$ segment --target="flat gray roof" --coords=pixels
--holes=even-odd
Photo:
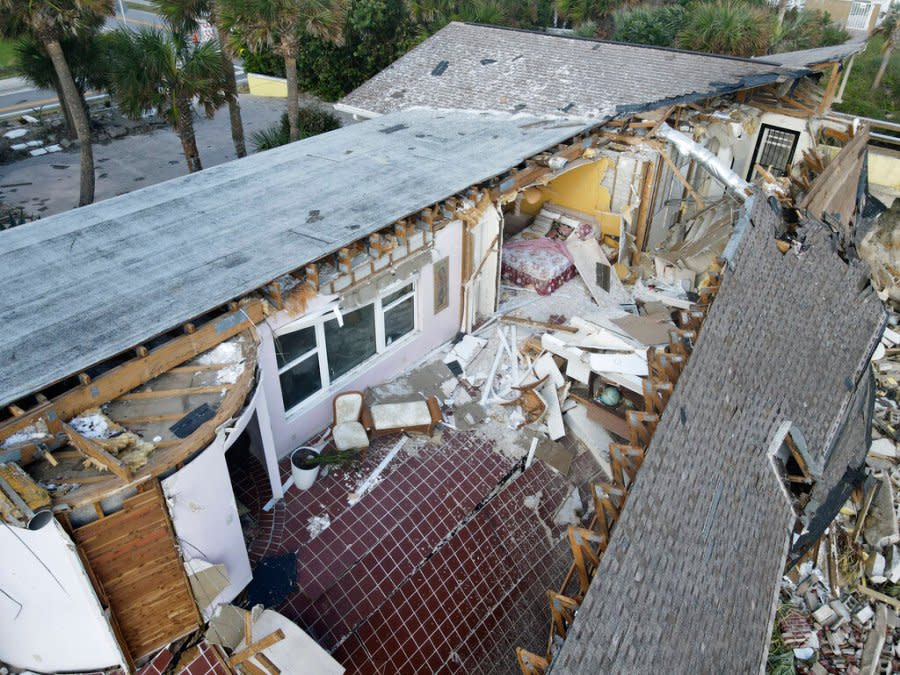
[[[416,106],[520,112],[537,115],[578,115],[601,119],[613,117],[618,113],[652,109],[793,77],[797,74],[770,62],[680,50],[555,35],[546,33],[452,22],[342,99],[340,105],[351,110],[384,114]]]
[[[525,116],[417,110],[357,124],[15,228],[0,232],[0,405],[6,405],[143,342],[430,205],[496,175],[592,126],[583,120],[557,119],[548,122]]]
[[[863,51],[866,46],[866,40],[858,38],[842,44],[817,48],[772,54],[758,58],[787,67],[802,67],[825,63],[839,62],[852,55]]]

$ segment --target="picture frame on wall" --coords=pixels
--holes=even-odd
[[[450,301],[449,274],[449,257],[445,257],[433,264],[434,285],[433,312],[435,315],[449,307]]]

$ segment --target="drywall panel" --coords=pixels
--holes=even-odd
[[[209,608],[200,608],[207,619],[216,604],[230,602],[245,588],[252,578],[250,566],[225,457],[224,436],[220,433],[213,442],[192,461],[179,471],[161,482],[178,542],[185,560],[201,559],[213,564],[225,564],[229,583]]]
[[[16,668],[47,672],[100,670],[125,664],[118,645],[72,541],[55,520],[41,529],[33,531],[7,526],[0,527],[0,548],[4,562],[0,567],[0,661]]]

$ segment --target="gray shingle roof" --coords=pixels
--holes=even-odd
[[[586,129],[585,123],[555,119],[549,122],[498,114],[424,111],[420,109],[351,126],[12,229],[0,232],[0,405],[4,405],[132,347],[412,213],[504,171]]]
[[[852,389],[866,374],[868,359],[883,326],[884,312],[861,265],[847,265],[833,253],[829,239],[820,235],[810,236],[811,248],[802,256],[779,254],[772,237],[777,217],[764,200],[757,196],[751,218],[690,359],[667,406],[607,550],[552,670],[553,675],[592,673],[760,673],[766,655],[775,597],[787,554],[793,515],[766,453],[778,426],[788,419],[800,428],[812,452],[823,453],[851,414]],[[866,447],[844,445],[832,458],[838,462],[856,461]],[[822,482],[834,481],[845,466],[825,471]],[[855,417],[846,440],[860,439]]]
[[[416,106],[439,108],[507,111],[541,115],[562,114],[605,119],[620,111],[655,108],[681,100],[690,100],[778,80],[786,72],[773,64],[746,59],[492,27],[453,22],[342,99],[340,104],[349,108],[383,114]]]

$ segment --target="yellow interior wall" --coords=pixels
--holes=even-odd
[[[547,201],[555,204],[591,215],[600,223],[602,234],[618,237],[620,233],[621,216],[610,212],[610,204],[611,200],[609,192],[601,183],[606,173],[613,164],[612,160],[604,157],[594,162],[580,166],[565,173],[551,181],[546,186],[528,189],[520,205],[521,211],[530,215],[536,215]]]

